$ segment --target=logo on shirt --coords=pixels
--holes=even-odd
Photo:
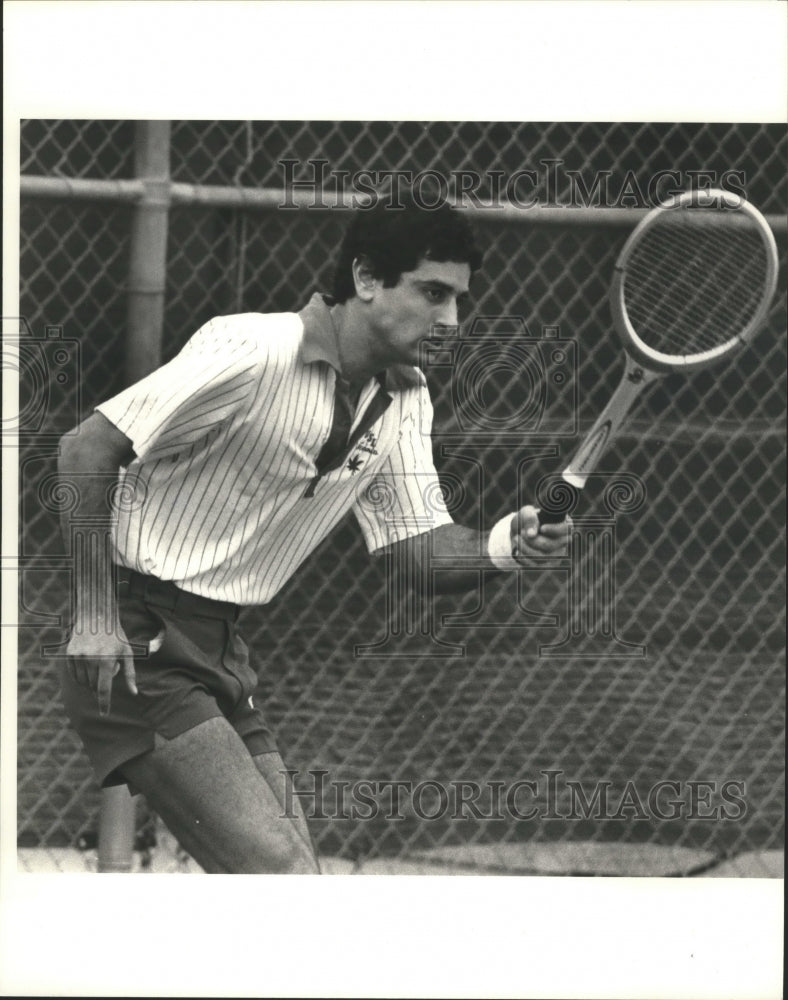
[[[357,456],[353,456],[347,461],[346,468],[350,471],[351,475],[353,475],[358,472],[363,464],[364,460]]]
[[[376,448],[377,442],[377,438],[373,431],[368,431],[361,439],[357,446],[357,450],[363,451],[373,455],[379,454]]]

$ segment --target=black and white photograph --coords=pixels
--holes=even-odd
[[[505,892],[506,906],[541,911],[593,913],[582,893],[611,885],[670,932],[685,916],[659,892],[686,892],[713,911],[735,911],[744,893],[782,893],[785,826],[785,653],[786,119],[773,115],[536,115],[422,114],[404,97],[401,116],[328,112],[316,78],[300,117],[267,89],[256,114],[181,113],[97,101],[94,114],[19,111],[4,160],[13,159],[16,258],[4,275],[3,563],[4,837],[5,886],[77,886],[87,946],[103,899],[134,898],[120,916],[156,908],[163,892],[174,926],[194,907],[215,913],[223,886],[244,900],[245,925],[273,894],[291,924],[314,902],[328,925],[399,892],[396,927],[471,903],[474,892]],[[602,969],[566,988],[560,967],[498,981],[450,973],[361,984],[359,977],[261,978],[204,995],[778,996],[780,962],[747,964],[776,928],[743,930],[729,994],[691,971],[645,971],[634,987]],[[104,970],[80,995],[190,995],[195,979],[115,979]],[[350,18],[397,13],[418,23],[418,4],[323,4]],[[76,996],[73,973],[54,980],[16,975],[8,989]],[[445,13],[484,20],[483,4],[425,4],[431,25]],[[510,930],[480,930],[480,948],[511,950]],[[597,4],[600,16],[659,5]],[[525,15],[546,4],[490,4]],[[184,12],[200,4],[145,4]],[[307,18],[322,5],[293,4]]]

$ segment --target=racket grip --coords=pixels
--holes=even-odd
[[[552,523],[561,523],[566,520],[567,512],[565,511],[551,511],[540,509],[537,514],[540,525]]]
[[[563,481],[554,485],[547,493],[546,501],[542,501],[537,515],[540,524],[557,523],[562,523],[575,507],[579,497],[579,490],[568,482]]]

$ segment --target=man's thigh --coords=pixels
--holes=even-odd
[[[61,680],[65,709],[91,760],[99,784],[113,784],[122,778],[122,764],[158,746],[163,740],[170,741],[210,719],[225,717],[239,735],[252,756],[277,749],[274,735],[252,697],[258,678],[250,663],[248,649],[234,624],[219,618],[186,615],[128,593],[119,600],[119,619],[130,642],[144,649],[155,635],[158,639],[156,650],[135,659],[137,694],[131,694],[119,674],[113,682],[111,712],[102,717],[95,693],[75,681],[63,665]]]
[[[212,718],[170,740],[157,739],[157,748],[124,763],[120,769],[124,777],[143,794],[183,847],[208,873],[318,873],[317,865],[294,820],[285,816],[277,793],[259,771],[242,740],[225,718]]]

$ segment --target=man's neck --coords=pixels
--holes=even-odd
[[[380,371],[382,366],[375,358],[371,349],[373,339],[367,323],[360,313],[356,300],[352,299],[345,303],[334,305],[331,309],[332,320],[335,326],[340,364],[343,378],[353,387],[359,389]]]

